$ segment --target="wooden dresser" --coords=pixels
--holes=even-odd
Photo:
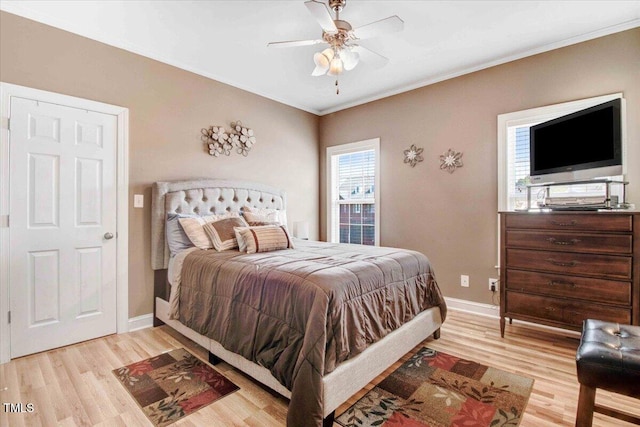
[[[607,211],[603,212],[500,212],[501,227],[500,318],[501,335],[504,336],[505,318],[523,320],[557,327],[580,330],[584,319],[590,318],[636,325],[640,325],[640,212]]]

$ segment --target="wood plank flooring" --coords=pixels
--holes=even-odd
[[[0,367],[0,426],[148,426],[152,425],[110,371],[116,368],[182,346],[206,361],[206,351],[166,326],[118,335],[114,335],[54,350],[12,360]],[[575,370],[575,353],[580,336],[572,332],[553,330],[518,322],[507,326],[505,338],[500,338],[498,319],[450,310],[439,340],[427,339],[422,345],[509,371],[534,378],[535,383],[521,427],[574,426],[578,392]],[[242,389],[179,421],[175,426],[284,426],[288,401],[253,381],[223,362],[215,367]],[[640,414],[640,401],[598,390],[597,402]],[[632,426],[596,413],[593,426]],[[27,403],[33,403],[33,412],[9,413],[7,403],[22,403],[25,412]],[[367,391],[363,390],[336,411],[341,412]],[[388,372],[400,365],[399,361]]]

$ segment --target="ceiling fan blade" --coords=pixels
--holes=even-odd
[[[353,30],[352,33],[358,39],[363,39],[370,38],[389,33],[394,32],[402,31],[404,27],[404,21],[396,15],[390,17],[364,25]]]
[[[305,5],[309,11],[317,21],[325,32],[337,32],[337,28],[334,22],[328,9],[324,3],[312,0],[305,2]]]
[[[386,65],[389,61],[389,59],[371,50],[360,45],[355,45],[351,50],[359,54],[361,60],[374,67],[375,68],[380,68]]]
[[[269,47],[284,48],[314,45],[324,43],[326,41],[318,39],[319,40],[303,40],[291,41],[271,42],[266,45]]]

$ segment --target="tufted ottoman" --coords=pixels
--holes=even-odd
[[[592,426],[593,411],[640,425],[640,417],[595,404],[595,394],[597,388],[633,397],[640,398],[640,326],[625,325],[597,320],[588,319],[583,322],[582,334],[576,357],[577,374],[580,385],[580,391],[576,421],[576,427]]]

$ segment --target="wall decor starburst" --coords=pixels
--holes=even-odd
[[[231,122],[231,130],[228,132],[223,126],[211,126],[201,129],[202,134],[201,139],[206,145],[208,152],[211,156],[217,157],[221,154],[229,156],[235,147],[237,153],[246,157],[256,141],[253,130],[243,125],[241,121]]]
[[[404,164],[408,164],[412,167],[415,167],[417,163],[422,162],[424,159],[422,155],[424,148],[417,148],[413,143],[408,150],[404,150]]]
[[[449,148],[448,151],[440,156],[441,165],[440,163],[440,169],[445,170],[452,174],[458,168],[463,166],[462,160],[463,152],[456,152]]]

